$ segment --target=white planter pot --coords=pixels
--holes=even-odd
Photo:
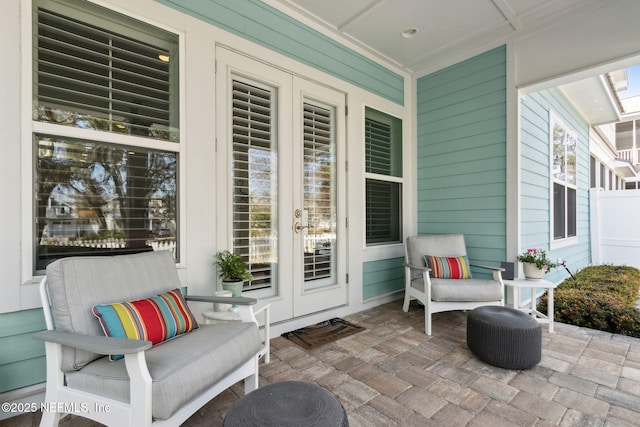
[[[526,279],[535,280],[539,280],[543,278],[545,274],[545,270],[540,269],[533,263],[523,263],[523,268],[524,274]]]

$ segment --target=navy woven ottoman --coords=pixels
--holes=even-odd
[[[475,309],[467,314],[467,344],[470,350],[481,360],[495,366],[510,369],[530,369],[541,361],[541,328],[538,322],[529,315],[521,311],[512,308],[499,306],[483,306]]]
[[[331,427],[348,427],[349,423],[345,409],[334,395],[321,387],[314,384],[298,381],[285,381],[267,385],[249,393],[236,402],[226,416],[223,423],[224,427]]]

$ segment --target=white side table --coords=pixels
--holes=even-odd
[[[531,299],[530,308],[517,308],[520,310],[529,313],[540,323],[548,323],[549,333],[554,333],[554,289],[559,285],[543,279],[534,280],[519,278],[511,280],[503,280],[505,285],[513,287],[516,294],[516,302],[519,306],[520,288],[530,288],[531,292]],[[547,289],[548,296],[547,311],[546,315],[537,310],[535,288],[540,288]]]
[[[263,312],[264,330],[264,334],[263,347],[260,353],[260,357],[264,356],[264,360],[265,364],[270,362],[270,303],[262,304],[259,303],[251,307],[253,318],[260,329],[260,324],[255,316]],[[218,311],[211,310],[202,312],[205,324],[210,324],[230,322],[237,322],[241,321],[240,313],[236,311]]]
[[[239,312],[229,311],[218,311],[210,310],[208,311],[202,312],[205,324],[212,324],[230,322],[239,321],[241,320]]]

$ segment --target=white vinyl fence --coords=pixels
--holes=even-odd
[[[640,190],[601,191],[593,188],[590,196],[592,264],[611,264],[626,265],[640,268]]]

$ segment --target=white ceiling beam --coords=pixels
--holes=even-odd
[[[364,8],[353,15],[349,17],[344,21],[337,25],[337,30],[344,33],[346,27],[355,22],[361,21],[374,11],[381,7],[390,0],[377,0],[372,4]]]
[[[492,0],[494,5],[501,13],[513,28],[516,32],[523,28],[523,24],[513,11],[509,5],[506,0]]]

